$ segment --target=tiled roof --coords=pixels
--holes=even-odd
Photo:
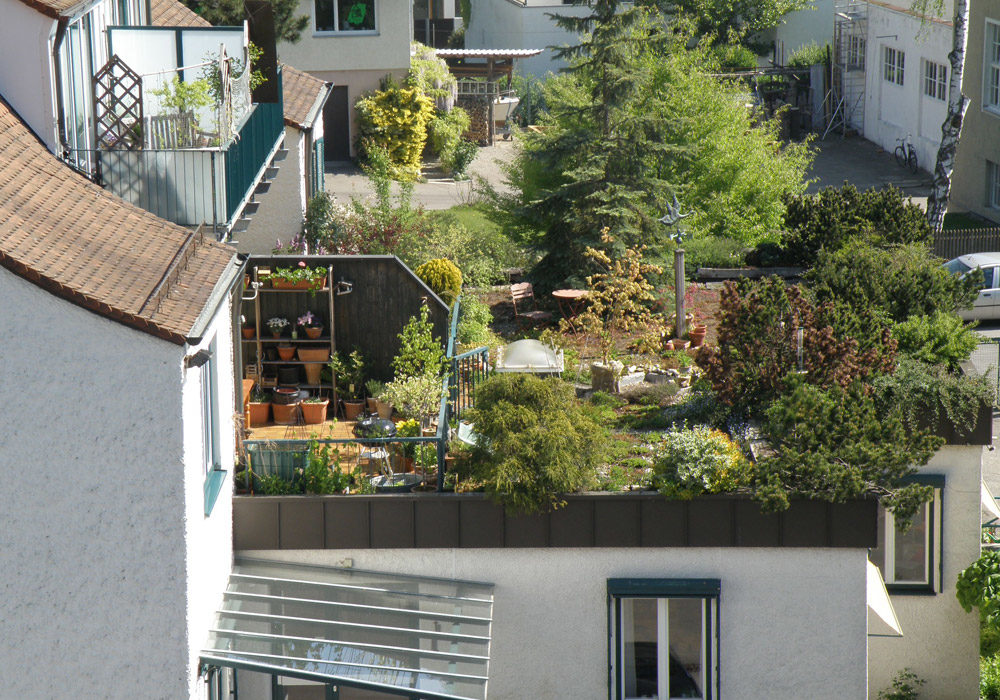
[[[20,0],[26,5],[50,17],[56,18],[68,14],[68,11],[77,6],[82,4],[84,0]]]
[[[300,129],[310,127],[312,123],[307,123],[311,110],[317,101],[330,84],[309,74],[283,63],[282,68],[282,86],[284,120],[286,124]]]
[[[212,26],[209,22],[190,9],[179,0],[150,0],[150,6],[151,12],[150,23],[155,26],[172,26],[193,27]]]
[[[128,204],[79,175],[47,151],[5,102],[0,101],[0,265],[56,295],[101,315],[178,344],[183,344],[207,305],[213,289],[236,254],[232,249],[207,237],[202,241],[190,231]]]

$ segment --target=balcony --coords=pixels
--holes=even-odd
[[[257,190],[280,147],[284,131],[279,71],[278,103],[252,104],[246,40],[243,28],[208,28],[121,27],[108,30],[113,58],[95,74],[93,148],[69,149],[66,158],[102,186],[127,201],[182,226],[210,225],[220,238],[230,231]]]

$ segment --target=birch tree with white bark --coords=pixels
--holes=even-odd
[[[967,42],[969,5],[967,0],[954,0],[953,35],[952,49],[948,55],[950,67],[947,113],[942,126],[942,135],[933,175],[932,191],[927,201],[927,221],[936,234],[942,230],[951,190],[951,178],[954,168],[955,158],[964,119],[970,100],[962,92],[962,80]],[[918,0],[912,7],[926,16],[928,10],[942,10],[941,0]]]

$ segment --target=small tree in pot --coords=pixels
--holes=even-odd
[[[344,404],[345,419],[350,420],[356,420],[364,405],[363,397],[364,377],[364,360],[359,350],[355,349],[346,355],[338,352],[331,358],[329,365],[334,376],[338,393]]]

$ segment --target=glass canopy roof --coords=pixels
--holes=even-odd
[[[419,692],[421,697],[482,700],[486,697],[494,585],[481,583],[237,558],[225,596],[200,661],[206,666],[243,668],[268,673],[410,695]]]

